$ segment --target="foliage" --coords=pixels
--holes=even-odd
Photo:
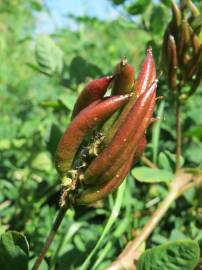
[[[27,269],[27,258],[28,254],[27,243],[23,235],[13,231],[23,232],[29,243],[29,269],[33,263],[43,244],[59,207],[60,183],[54,168],[54,155],[57,144],[70,119],[70,112],[78,94],[83,88],[83,82],[109,73],[122,56],[127,56],[129,62],[135,66],[138,71],[147,47],[152,44],[159,74],[161,70],[160,58],[163,32],[170,17],[169,1],[111,1],[113,6],[124,15],[110,21],[103,21],[89,16],[71,17],[77,26],[77,30],[73,31],[68,28],[57,29],[49,36],[41,36],[36,33],[37,16],[47,11],[41,2],[36,0],[0,1],[0,60],[0,115],[0,231],[1,235],[0,250],[0,268],[11,270],[2,266],[2,257],[8,256],[10,262],[16,266],[20,257],[21,269]],[[145,166],[141,160],[128,176],[119,214],[102,240],[95,254],[91,259],[89,269],[103,269],[112,262],[129,241],[136,236],[167,192],[167,181],[170,177],[164,177],[164,181],[153,182],[153,172],[151,179],[145,177],[145,171],[141,173],[141,179],[135,174]],[[68,211],[41,269],[61,270],[70,269],[79,269],[96,244],[114,207],[116,193],[107,199],[89,207],[79,207]],[[190,189],[173,205],[147,242],[145,247],[150,248],[144,256],[155,251],[156,246],[178,239],[191,239],[200,243],[202,239],[201,227],[202,219],[200,189]],[[162,75],[157,94],[165,96],[164,106],[161,100],[157,106],[158,114],[162,115],[161,121],[154,124],[147,133],[148,146],[144,155],[154,162],[158,168],[156,178],[172,174],[175,168],[175,119],[173,101],[166,83],[166,79]],[[183,144],[181,162],[184,166],[201,169],[202,163],[202,109],[201,105],[202,87],[200,86],[194,96],[187,100],[182,110],[183,128]],[[137,182],[135,178],[144,182],[149,179],[153,184]],[[194,1],[200,8],[200,1]],[[146,175],[152,170],[147,168]]]

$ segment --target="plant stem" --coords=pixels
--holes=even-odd
[[[62,221],[68,208],[68,205],[66,204],[62,207],[61,207],[59,211],[55,220],[54,224],[53,224],[48,236],[42,249],[38,257],[35,262],[34,266],[33,266],[32,270],[38,270],[43,260],[44,259],[47,252],[55,236]]]
[[[150,235],[156,227],[174,201],[181,195],[186,191],[191,188],[202,182],[202,176],[199,177],[196,182],[192,181],[193,175],[191,174],[182,173],[182,174],[176,176],[176,177],[171,185],[171,188],[167,195],[164,199],[160,204],[156,211],[154,212],[149,221],[143,228],[140,234],[134,240],[130,242],[116,260],[105,270],[132,270],[136,269],[133,261],[138,260],[141,254],[136,251],[140,246]]]
[[[156,170],[157,166],[145,156],[143,155],[141,159],[144,164],[151,168],[155,168]]]
[[[182,137],[181,132],[182,134],[181,129],[181,104],[178,98],[177,97],[176,106],[176,173],[180,168],[180,163],[181,149],[181,145]]]

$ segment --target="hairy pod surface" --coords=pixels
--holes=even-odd
[[[86,190],[77,198],[76,199],[76,203],[79,205],[84,205],[93,203],[99,200],[103,199],[110,193],[117,189],[123,181],[127,175],[129,171],[132,164],[133,156],[131,156],[128,161],[124,164],[122,166],[117,172],[117,173],[111,180],[106,183],[102,185],[99,185],[91,187]]]
[[[73,118],[83,109],[93,102],[103,97],[105,94],[108,88],[114,77],[115,76],[106,76],[108,77],[104,77],[94,80],[90,81],[85,87],[79,96],[75,104],[72,114],[72,118]]]
[[[128,64],[126,59],[124,58],[116,65],[115,72],[115,78],[113,83],[112,94],[113,95],[119,95],[126,94],[130,93],[133,87],[134,83],[135,70],[134,69],[130,64]]]
[[[125,121],[119,129],[109,144],[89,166],[86,171],[84,175],[84,183],[89,184],[93,184],[97,179],[101,179],[100,177],[103,173],[108,174],[108,169],[113,166],[116,160],[122,159],[127,158],[127,154],[123,154],[123,151],[129,150],[133,151],[144,134],[145,130],[149,124],[152,115],[153,109],[155,102],[155,97],[157,85],[155,81],[149,89],[139,96],[134,105],[130,111]],[[130,143],[132,139],[133,143]]]
[[[70,168],[71,170],[72,163],[76,153],[78,149],[84,138],[90,130],[106,119],[108,117],[115,111],[122,106],[128,101],[129,97],[128,95],[119,95],[121,96],[116,96],[104,99],[99,102],[95,101],[94,103],[87,107],[78,114],[70,124],[68,128],[67,128],[58,145],[56,153],[55,164],[58,171],[61,176],[65,176]]]

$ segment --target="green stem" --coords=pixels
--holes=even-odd
[[[181,127],[181,104],[179,100],[180,99],[177,99],[176,104],[176,170],[177,172],[180,168],[180,162],[181,150],[182,136],[181,132],[182,134]]]
[[[38,257],[35,262],[34,266],[33,266],[32,270],[38,270],[43,260],[44,259],[47,252],[55,236],[62,221],[68,208],[67,204],[66,204],[62,207],[61,207],[53,225],[46,240],[44,245]]]
[[[80,267],[79,269],[82,270],[88,269],[91,259],[97,251],[101,244],[103,240],[106,235],[110,230],[112,226],[116,220],[118,215],[119,214],[122,203],[124,193],[126,184],[126,181],[123,181],[122,185],[119,187],[116,198],[115,203],[110,216],[106,224],[102,234],[99,239],[97,243],[84,262]]]
[[[119,256],[112,264],[112,265],[104,270],[115,270],[136,269],[136,267],[133,262],[139,259],[140,253],[137,252],[138,249],[143,242],[147,240],[150,235],[154,230],[166,213],[174,201],[186,191],[191,188],[197,185],[202,183],[202,175],[196,182],[192,181],[193,175],[183,173],[185,174],[177,175],[175,179],[171,185],[171,188],[167,195],[153,214],[150,219],[148,223],[146,223],[139,235],[134,240],[129,243]]]

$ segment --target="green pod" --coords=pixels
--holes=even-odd
[[[56,169],[57,169],[61,177],[66,176],[67,172],[72,168],[72,164],[76,153],[80,146],[85,136],[95,127],[102,122],[108,117],[115,111],[126,103],[129,99],[129,95],[122,95],[106,98],[104,100],[96,101],[83,110],[75,117],[66,130],[59,143],[57,148],[55,160]]]
[[[133,88],[134,83],[135,71],[133,67],[129,64],[127,63],[127,59],[125,58],[123,58],[116,66],[114,74],[115,74],[115,78],[113,82],[112,95],[118,95],[127,94],[131,92]]]

